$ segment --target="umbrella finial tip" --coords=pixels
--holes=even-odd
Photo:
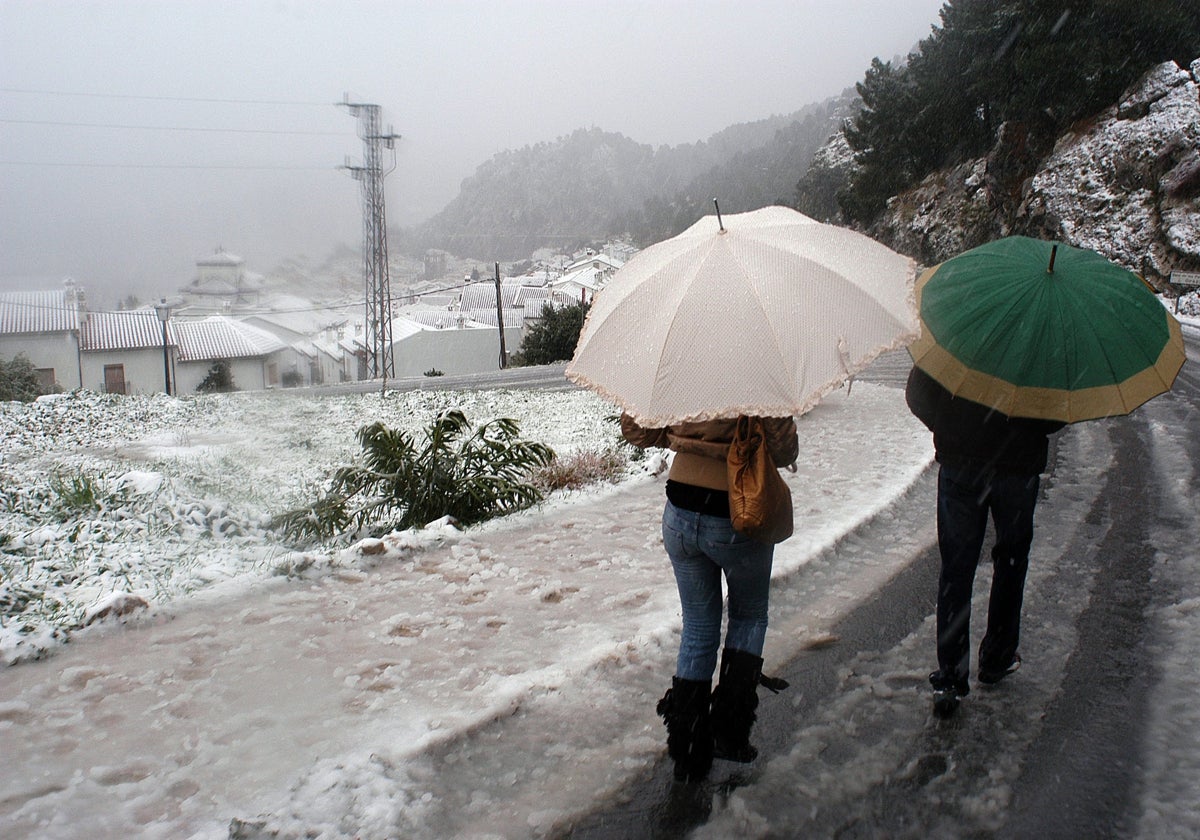
[[[721,217],[721,214],[719,208],[718,200],[715,196],[713,199],[714,207],[715,208],[718,221],[719,228],[719,232],[724,233],[725,231]]]

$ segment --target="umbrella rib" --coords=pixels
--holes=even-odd
[[[656,373],[650,391],[651,403],[655,400],[659,393],[659,376],[657,372],[661,371],[666,352],[671,345],[670,337],[677,329],[682,329],[683,325],[673,319],[667,329],[667,333],[659,348],[653,369]],[[711,252],[712,246],[710,242],[708,251],[701,260],[697,261],[694,268],[690,269],[691,275],[682,285],[682,290],[677,297],[684,298],[684,293],[699,276],[704,263]],[[696,329],[692,325],[689,329]]]

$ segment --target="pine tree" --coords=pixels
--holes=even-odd
[[[869,222],[892,196],[935,170],[985,154],[995,144],[1002,125],[1017,126],[1035,153],[1047,153],[1055,137],[1074,121],[1107,107],[1146,70],[1171,58],[1184,67],[1200,55],[1200,17],[1192,3],[1156,0],[1135,4],[1120,0],[951,0],[941,10],[941,22],[903,68],[875,60],[857,87],[864,108],[844,133],[857,158],[858,170],[839,200],[850,219]]]
[[[540,321],[526,333],[515,361],[523,365],[539,365],[571,360],[588,310],[587,304],[577,304],[556,308],[547,303],[543,305]]]

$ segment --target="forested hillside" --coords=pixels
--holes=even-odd
[[[875,60],[855,89],[795,113],[731,127],[697,144],[656,148],[599,128],[581,129],[557,140],[497,154],[463,182],[459,196],[428,222],[393,235],[400,253],[419,255],[431,248],[482,260],[521,260],[543,246],[566,252],[622,235],[640,247],[676,234],[711,210],[715,196],[724,213],[786,203],[816,218],[869,227],[889,200],[935,174],[987,156],[989,227],[1002,228],[1021,200],[1022,190],[1065,132],[1093,119],[1151,68],[1171,59],[1184,68],[1200,54],[1200,0],[952,0],[942,8],[940,24],[903,63]]]
[[[774,203],[791,204],[795,184],[816,151],[840,125],[838,99],[791,114],[733,126],[699,143],[656,148],[598,128],[582,129],[557,140],[497,154],[463,182],[459,195],[442,211],[423,225],[396,234],[399,250],[417,254],[431,247],[481,259],[521,259],[542,246],[567,251],[611,237],[627,236],[640,246],[675,234],[712,209],[712,198],[719,198],[722,212],[738,212]]]

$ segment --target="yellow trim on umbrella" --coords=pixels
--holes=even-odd
[[[937,343],[922,320],[920,336],[908,347],[914,362],[953,394],[994,409],[1010,416],[1074,422],[1127,414],[1150,399],[1169,390],[1186,358],[1180,324],[1163,310],[1168,324],[1169,337],[1155,363],[1123,381],[1111,385],[1075,390],[1019,386],[994,376],[969,368]],[[938,266],[934,266],[922,274],[917,283],[916,292],[918,311],[923,287]]]

